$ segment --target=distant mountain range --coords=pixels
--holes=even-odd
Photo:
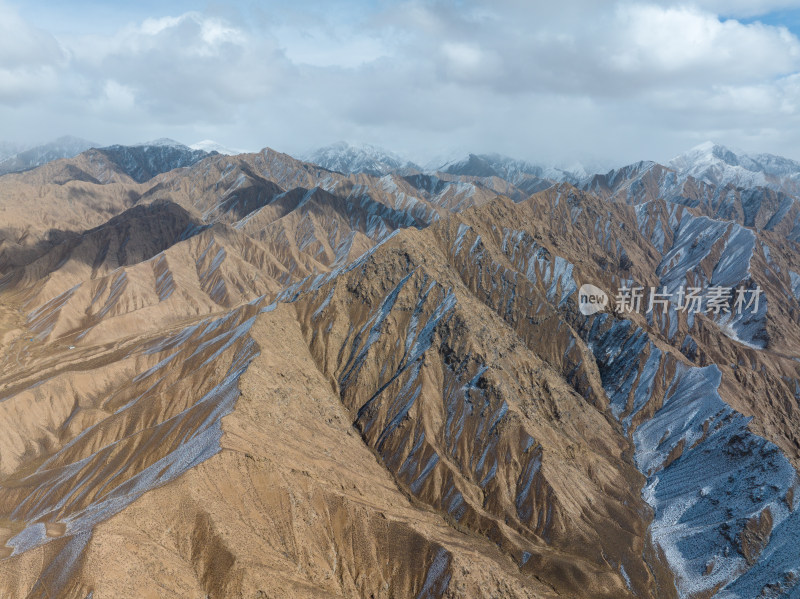
[[[77,137],[65,136],[48,143],[30,148],[10,145],[3,146],[9,149],[0,152],[0,175],[8,173],[25,171],[62,158],[71,158],[84,151],[96,146],[97,144]]]
[[[411,174],[424,173],[431,174],[440,173],[483,178],[490,177],[498,177],[515,185],[533,177],[562,181],[576,182],[587,174],[582,168],[574,171],[559,168],[537,166],[525,161],[512,158],[498,154],[470,154],[465,158],[439,163],[433,163],[423,167],[392,152],[369,144],[354,144],[342,141],[307,153],[300,156],[304,160],[317,164],[327,169],[347,174],[354,173],[364,173],[380,176],[390,173]]]
[[[118,145],[103,147],[96,143],[72,136],[65,136],[48,143],[32,147],[8,142],[0,143],[0,175],[9,173],[26,171],[59,159],[72,158],[85,151],[94,148],[101,149],[122,159],[121,153],[123,148],[129,148],[128,153],[140,153],[139,158],[127,157],[131,170],[138,169],[137,178],[146,177],[149,173],[164,172],[160,168],[170,169],[179,166],[186,166],[207,155],[214,153],[234,156],[244,151],[231,149],[210,140],[204,140],[190,146],[166,138],[130,145]],[[156,163],[162,159],[166,162],[162,167],[156,167]],[[133,162],[140,164],[134,168]],[[143,164],[149,161],[149,167]]]
[[[330,170],[348,174],[364,173],[379,177],[391,173],[403,175],[452,175],[482,179],[495,177],[530,193],[541,188],[542,181],[570,183],[579,187],[586,187],[595,175],[581,166],[566,168],[539,165],[499,154],[469,154],[463,158],[423,167],[392,152],[373,145],[338,142],[301,155],[302,159]],[[33,147],[7,142],[0,142],[0,175],[28,170],[56,160],[73,157],[91,148],[101,149],[116,160],[124,161],[136,180],[180,166],[188,166],[210,154],[235,155],[247,152],[229,148],[211,140],[205,140],[189,145],[165,138],[136,144],[101,147],[97,144],[77,137],[65,136],[51,142]],[[705,142],[670,160],[665,166],[684,180],[689,177],[720,187],[732,186],[742,188],[764,187],[796,195],[800,194],[800,162],[771,154],[749,154],[733,150],[712,142]]]

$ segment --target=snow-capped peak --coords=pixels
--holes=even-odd
[[[406,168],[418,168],[413,164],[396,154],[370,144],[353,144],[341,141],[308,153],[302,157],[307,161],[328,169],[346,173],[364,173],[381,176],[391,172]]]
[[[246,153],[248,152],[245,150],[228,148],[212,140],[202,140],[189,146],[189,148],[196,150],[201,150],[207,152],[216,152],[223,155],[234,155]]]
[[[170,138],[159,138],[154,140],[146,142],[132,144],[133,147],[166,147],[183,148],[187,148],[186,145]]]
[[[706,141],[677,156],[670,161],[670,165],[678,170],[683,170],[701,167],[705,167],[722,162],[731,166],[739,166],[739,158],[736,153],[724,146],[715,143],[711,141]]]
[[[699,155],[706,154],[710,154],[718,147],[723,147],[710,140],[708,140],[697,145],[692,148],[684,154],[695,154]]]
[[[800,163],[786,158],[769,154],[750,155],[712,142],[705,142],[670,160],[669,166],[685,176],[691,176],[709,183],[722,186],[732,184],[741,187],[749,187],[764,186],[794,192],[800,179]]]

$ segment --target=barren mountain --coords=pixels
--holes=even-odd
[[[374,173],[303,162],[273,150],[230,156],[163,143],[139,148],[112,146],[0,178],[0,438],[0,594],[4,597],[609,597],[795,597],[799,591],[800,343],[800,212],[791,188],[700,177],[701,165],[640,163],[570,183],[502,157],[474,156],[459,167],[426,174],[391,165]],[[688,287],[761,290],[757,307],[694,313],[674,305],[621,311],[620,287],[677,292]],[[580,308],[583,284],[591,284],[612,298],[606,307],[586,316]]]

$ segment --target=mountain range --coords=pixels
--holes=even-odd
[[[196,160],[212,153],[234,155],[245,152],[228,148],[211,140],[204,140],[188,146],[167,138],[126,146],[117,145],[103,148],[98,144],[77,137],[65,136],[48,143],[31,147],[8,142],[0,143],[0,175],[29,170],[60,159],[72,158],[94,147],[111,152],[123,147],[130,155],[138,147],[140,152],[172,152],[173,162],[178,154],[185,155],[184,161]],[[171,171],[171,164],[168,160],[161,167]]]
[[[4,597],[426,597],[611,598],[796,597],[800,591],[800,478],[800,163],[703,144],[664,164],[644,161],[599,173],[543,167],[495,154],[474,154],[425,169],[381,148],[340,143],[296,158],[269,148],[242,154],[206,141],[191,147],[166,139],[144,144],[33,152],[0,178],[0,504],[0,595]],[[647,305],[654,293],[681,298],[689,288],[705,294],[704,310],[692,311],[678,301]],[[624,310],[624,290],[642,289],[642,309]],[[596,311],[582,309],[593,292],[607,299]],[[712,290],[730,293],[711,309]]]

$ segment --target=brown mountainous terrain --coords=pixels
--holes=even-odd
[[[0,178],[0,595],[4,597],[668,597],[793,597],[800,588],[798,481],[800,441],[800,210],[790,188],[723,186],[672,167],[645,162],[569,184],[528,172],[460,166],[458,172],[340,173],[267,149],[257,154],[185,156],[115,146]],[[760,304],[743,314],[663,310],[582,315],[578,289],[588,282],[614,297],[621,286],[761,288]]]

